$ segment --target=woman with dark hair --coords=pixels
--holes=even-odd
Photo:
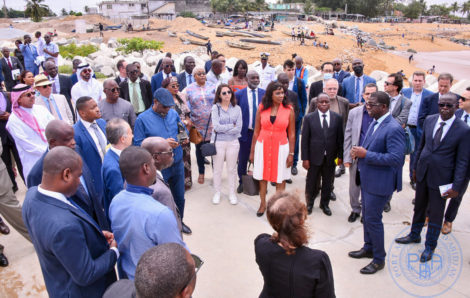
[[[238,60],[234,67],[233,76],[233,77],[228,80],[228,84],[232,89],[234,93],[238,91],[239,90],[243,89],[248,85],[248,81],[246,75],[248,70],[248,66],[245,60]]]
[[[189,131],[192,125],[193,125],[190,118],[190,110],[185,101],[184,96],[181,95],[179,91],[179,86],[178,82],[177,77],[169,77],[164,79],[162,83],[162,87],[170,91],[173,97],[176,106],[173,107],[180,117],[183,123]],[[183,151],[184,172],[185,180],[185,191],[192,187],[191,166],[191,147],[189,142],[185,144],[181,144]]]
[[[241,136],[242,120],[241,108],[237,105],[234,93],[227,84],[222,84],[217,87],[211,114],[213,127],[213,133],[210,141],[215,143],[217,153],[213,158],[213,181],[215,192],[212,202],[214,204],[220,204],[222,174],[224,163],[226,159],[227,175],[229,186],[229,200],[232,205],[238,204],[238,200],[235,193],[237,176],[237,163],[239,148],[240,147],[238,139]]]
[[[32,87],[34,84],[34,75],[31,71],[25,70],[23,71],[22,71],[19,77],[19,80],[21,84],[24,84]]]
[[[256,119],[250,155],[250,160],[254,165],[253,174],[253,178],[260,181],[260,195],[261,203],[257,213],[258,218],[264,214],[266,207],[266,198],[267,182],[276,182],[276,191],[285,190],[285,180],[290,179],[291,172],[290,168],[293,163],[293,159],[295,143],[295,114],[293,108],[288,104],[288,100],[284,92],[283,85],[278,82],[271,82],[268,86],[265,94],[259,107],[252,112],[256,115]]]
[[[274,231],[273,235],[261,234],[255,240],[255,249],[256,261],[263,276],[264,282],[263,289],[259,297],[294,297],[298,298],[311,297],[331,298],[335,297],[333,276],[331,264],[328,256],[325,252],[307,247],[308,239],[308,231],[306,226],[307,210],[305,204],[301,203],[297,195],[284,192],[278,192],[269,200],[267,208],[267,218]]]

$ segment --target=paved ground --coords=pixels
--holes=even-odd
[[[423,248],[424,244],[405,247],[391,247],[395,236],[408,229],[412,214],[411,200],[414,194],[405,177],[404,190],[393,197],[391,212],[384,214],[386,248],[388,252],[386,268],[373,276],[363,276],[358,270],[367,264],[369,260],[355,260],[347,256],[348,251],[360,248],[362,244],[362,225],[358,222],[351,224],[346,221],[350,212],[348,190],[349,181],[347,174],[336,180],[335,184],[338,200],[330,204],[333,214],[330,218],[325,216],[318,207],[318,198],[313,213],[308,219],[311,232],[310,247],[327,251],[333,267],[335,287],[337,297],[357,297],[366,295],[372,297],[405,297],[411,294],[423,296],[435,295],[449,288],[441,297],[470,297],[470,290],[467,283],[470,277],[470,253],[464,249],[470,246],[470,212],[468,204],[469,194],[465,196],[451,236],[439,241],[437,253],[441,255],[442,261],[435,257],[428,267],[419,267],[414,258]],[[187,193],[185,222],[192,228],[194,234],[184,239],[193,252],[201,256],[205,263],[199,273],[194,297],[257,297],[262,289],[263,281],[255,260],[253,241],[258,234],[272,232],[265,216],[258,218],[254,215],[259,205],[258,197],[239,196],[240,203],[235,206],[229,204],[227,196],[223,195],[221,204],[217,206],[212,205],[211,201],[213,190],[211,186],[212,174],[209,168],[206,177],[206,183],[202,186],[197,184]],[[5,247],[5,253],[9,259],[10,267],[0,269],[0,297],[47,297],[41,272],[33,247],[13,230],[10,235],[0,237],[0,241]],[[303,194],[306,172],[299,168],[299,175],[294,177],[294,184],[288,185],[287,190],[297,190]],[[422,273],[420,280],[415,278],[413,283],[406,279],[408,269],[417,270]],[[23,199],[25,191],[24,185],[17,194],[19,198]],[[436,283],[428,281],[428,276],[439,279]],[[269,185],[268,197],[275,189]],[[192,170],[196,170],[196,164],[194,160]],[[196,177],[197,171],[193,171],[193,177]]]

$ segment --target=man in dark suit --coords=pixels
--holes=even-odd
[[[119,85],[120,89],[120,97],[132,103],[136,115],[140,114],[151,106],[153,101],[152,96],[151,86],[149,82],[145,80],[139,78],[139,72],[135,64],[127,64],[126,68],[128,80],[124,81]]]
[[[265,90],[258,87],[260,83],[260,78],[258,73],[251,69],[247,74],[248,87],[236,92],[235,95],[237,102],[241,109],[242,115],[242,126],[241,135],[239,139],[240,147],[238,158],[238,167],[239,185],[236,192],[243,193],[242,176],[247,174],[247,165],[249,158],[255,124],[256,114],[259,106],[265,93]]]
[[[80,119],[74,126],[75,134],[75,141],[82,151],[80,153],[84,162],[91,171],[96,191],[102,193],[103,191],[103,183],[101,175],[101,171],[102,163],[106,150],[107,141],[105,131],[106,122],[101,119],[101,114],[95,100],[90,97],[84,96],[77,100],[76,106]]]
[[[151,93],[153,94],[156,90],[160,88],[164,79],[168,77],[178,76],[177,75],[172,69],[173,62],[171,58],[167,57],[164,57],[162,61],[162,70],[152,76],[151,81]]]
[[[72,126],[61,120],[53,120],[47,125],[45,133],[48,143],[48,149],[32,168],[27,178],[26,184],[29,189],[40,184],[42,179],[44,159],[48,152],[54,148],[60,146],[65,146],[71,148],[80,154],[81,149],[76,144],[74,137],[74,131]],[[82,163],[82,175],[80,178],[80,183],[75,194],[74,194],[69,198],[72,200],[94,219],[103,230],[109,230],[109,225],[103,210],[102,201],[102,194],[95,191],[92,175],[88,167],[85,163]]]
[[[352,62],[352,67],[354,71],[354,75],[348,77],[343,80],[342,85],[342,89],[343,91],[342,96],[348,99],[350,103],[351,108],[358,106],[362,99],[362,93],[365,86],[369,83],[376,83],[376,80],[368,76],[363,73],[364,69],[364,64],[362,59],[356,58]]]
[[[186,56],[183,61],[185,71],[183,72],[178,75],[179,91],[182,91],[187,86],[195,81],[194,76],[193,78],[192,72],[195,66],[195,61],[193,57],[191,56]]]
[[[331,211],[329,207],[330,195],[332,190],[331,187],[333,183],[335,167],[336,167],[335,161],[338,157],[338,164],[342,164],[343,152],[343,130],[342,117],[338,114],[330,110],[330,98],[326,93],[320,93],[317,98],[317,105],[318,109],[314,112],[307,115],[304,120],[302,132],[302,155],[303,167],[308,171],[306,181],[306,187],[305,191],[308,214],[311,214],[314,202],[314,188],[320,175],[322,182],[320,207],[326,215],[331,216]]]
[[[119,85],[126,80],[128,76],[127,73],[127,68],[126,70],[127,63],[124,59],[120,59],[117,63],[116,67],[117,67],[119,73],[114,79],[118,85]]]
[[[165,57],[159,60],[154,71],[154,74],[156,74],[164,69],[162,64],[164,59],[167,58],[171,59],[171,70],[172,72],[176,72],[173,59],[170,58],[172,58],[172,54],[169,52],[168,51],[165,55]]]
[[[410,233],[406,236],[394,240],[399,244],[421,243],[421,231],[424,225],[427,209],[429,213],[429,221],[426,236],[425,248],[420,258],[420,262],[426,262],[432,259],[433,253],[436,247],[442,224],[446,203],[446,199],[458,197],[464,190],[465,182],[468,176],[470,127],[454,115],[457,108],[457,97],[452,94],[441,95],[438,102],[439,114],[428,116],[423,124],[423,133],[417,155],[417,161],[414,165],[413,177],[417,183],[413,220]],[[441,189],[444,185],[445,189]]]
[[[23,207],[23,218],[39,259],[49,297],[101,297],[109,285],[116,281],[114,267],[119,254],[114,236],[111,232],[103,231],[90,216],[86,213],[76,204],[67,198],[76,192],[82,173],[82,162],[80,156],[71,148],[60,146],[51,150],[44,159],[43,174],[41,184],[28,190]]]
[[[71,99],[71,90],[73,85],[72,81],[69,76],[58,74],[58,68],[54,61],[48,61],[44,63],[44,68],[48,75],[48,79],[52,82],[52,94],[60,94],[64,95],[67,101],[69,107],[72,112],[73,117],[73,121],[76,122],[76,114]]]
[[[333,64],[330,62],[326,62],[321,65],[321,69],[323,76],[322,80],[314,82],[310,85],[308,102],[310,105],[311,99],[317,97],[320,93],[324,92],[324,82],[332,78],[333,78]],[[339,83],[339,88],[338,86],[337,94],[340,95],[342,94],[342,90],[341,83]]]
[[[0,60],[1,68],[3,74],[6,90],[6,91],[10,91],[19,81],[16,79],[24,69],[23,65],[21,63],[17,57],[10,56],[10,49],[6,47],[2,48],[3,59]]]
[[[366,105],[369,115],[375,119],[370,125],[362,145],[351,147],[351,157],[358,160],[358,171],[356,179],[361,184],[364,237],[364,245],[360,250],[350,252],[349,256],[353,258],[373,258],[372,262],[359,271],[363,274],[373,274],[385,267],[384,230],[382,220],[382,214],[385,205],[389,200],[395,190],[400,191],[402,186],[402,179],[401,174],[404,161],[405,143],[404,130],[392,116],[389,111],[390,98],[385,92],[378,91],[372,94]]]
[[[342,84],[343,80],[351,75],[350,73],[343,70],[342,67],[342,60],[338,58],[335,58],[332,62],[334,68],[334,72],[333,77],[334,78],[340,83],[338,84]],[[342,95],[343,94],[339,92],[338,94]]]

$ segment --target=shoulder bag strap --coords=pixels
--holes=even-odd
[[[208,128],[209,125],[211,121],[211,113],[210,116],[206,126],[204,137],[204,140],[203,141],[207,140],[206,139]]]

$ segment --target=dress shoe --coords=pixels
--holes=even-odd
[[[372,262],[365,267],[360,270],[360,273],[365,274],[373,274],[380,270],[381,270],[385,267],[385,263],[379,264]]]
[[[410,180],[410,184],[413,190],[416,190],[416,183],[411,181]]]
[[[183,222],[182,223],[182,232],[185,234],[190,235],[192,234],[192,230]]]
[[[452,229],[452,222],[449,222],[445,221],[442,228],[442,234],[446,235],[450,233],[451,233]]]
[[[210,163],[210,162],[205,156],[204,160],[204,164],[209,165]]]
[[[367,251],[363,248],[359,249],[361,250],[356,251],[352,251],[348,253],[349,257],[358,259],[363,258],[373,258],[373,254],[371,251]]]
[[[307,209],[309,216],[312,212],[313,210],[313,203],[311,204],[307,204]]]
[[[7,258],[6,257],[3,253],[0,253],[0,267],[7,267],[9,263]]]
[[[391,211],[391,207],[390,202],[387,202],[384,207],[384,212],[390,212]]]
[[[10,231],[9,227],[5,224],[1,218],[0,219],[0,233],[6,235],[10,233]]]
[[[238,203],[238,200],[235,194],[233,193],[229,195],[229,198],[230,204],[235,205]]]
[[[334,192],[331,192],[330,196],[330,200],[332,201],[336,201],[337,197],[336,199],[336,196]]]
[[[344,173],[345,175],[345,169],[341,167],[339,167],[335,172],[335,177],[339,177],[343,175]]]
[[[422,254],[421,253],[420,262],[423,263],[424,263],[432,259],[432,258],[434,251],[435,250],[426,247]]]
[[[331,209],[327,206],[320,206],[320,209],[322,209],[323,213],[328,216],[331,216],[332,214]]]
[[[291,174],[295,176],[296,175],[298,174],[298,171],[296,167],[295,166],[291,168]]]
[[[239,194],[243,192],[243,186],[241,183],[237,188],[237,193],[239,193]]]
[[[402,244],[419,243],[421,242],[421,238],[420,236],[416,238],[412,237],[411,234],[407,234],[409,235],[400,238],[396,238],[395,241],[397,243]]]
[[[356,221],[357,219],[358,217],[359,219],[360,214],[355,212],[351,212],[350,216],[348,218],[348,222],[352,223]]]
[[[220,192],[216,192],[213,197],[212,199],[212,203],[216,205],[220,203]]]
[[[292,184],[292,179],[288,179],[284,181],[287,183],[288,184]]]
[[[261,210],[261,205],[259,210],[258,208],[257,214],[256,212],[257,217],[260,217],[264,215],[266,208],[265,206],[264,210]]]

